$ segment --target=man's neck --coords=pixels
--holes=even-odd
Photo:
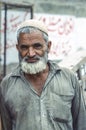
[[[37,92],[39,96],[40,96],[45,83],[49,73],[49,67],[47,64],[46,69],[39,73],[35,74],[25,74],[25,78],[31,83],[33,87]]]

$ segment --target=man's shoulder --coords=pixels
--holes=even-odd
[[[13,77],[19,75],[20,68],[21,67],[17,66],[11,71],[13,72],[8,73],[2,80],[1,84],[6,83],[12,78],[10,77]]]
[[[63,67],[59,65],[57,61],[50,61],[51,65],[52,63],[53,68],[57,73],[55,74],[59,75],[57,74],[61,74],[61,76],[67,78],[69,81],[71,79],[73,82],[77,80],[77,78],[76,73],[72,70],[66,67]]]
[[[70,68],[60,66],[58,61],[54,60],[49,60],[49,63],[57,70],[59,70],[65,73],[76,75],[75,74],[72,70],[68,69]]]
[[[5,96],[5,94],[10,87],[11,87],[13,82],[15,81],[18,76],[19,78],[19,76],[18,72],[19,74],[18,70],[19,72],[19,67],[16,67],[13,71],[5,76],[2,80],[0,86],[0,90]]]

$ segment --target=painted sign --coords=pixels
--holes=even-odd
[[[34,19],[38,19],[43,21],[46,25],[48,29],[49,35],[49,40],[53,41],[52,42],[52,46],[51,50],[49,54],[49,59],[62,59],[70,53],[73,53],[75,51],[79,48],[85,48],[86,50],[85,43],[86,45],[86,40],[85,36],[86,32],[86,18],[76,18],[75,16],[65,15],[60,15],[42,14],[34,14]],[[23,21],[30,18],[30,14],[27,12],[20,12],[8,11],[8,14],[7,29],[7,64],[15,62],[18,62],[18,56],[17,51],[15,46],[17,42],[16,39],[16,30],[18,25]],[[2,59],[3,62],[3,57],[4,37],[4,11],[2,11],[1,24],[1,46],[0,50]]]

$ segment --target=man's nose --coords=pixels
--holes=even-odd
[[[35,56],[35,52],[34,48],[30,47],[29,46],[28,52],[28,56],[31,57]]]

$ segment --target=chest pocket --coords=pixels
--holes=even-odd
[[[57,122],[66,123],[69,121],[70,121],[71,117],[70,111],[68,107],[66,106],[62,106],[60,105],[59,107],[59,103],[57,107],[58,108],[53,108],[53,107],[49,109],[49,112],[50,118]]]
[[[72,119],[71,110],[71,103],[72,95],[65,95],[67,94],[63,95],[60,95],[51,93],[50,96],[47,101],[46,106],[47,110],[51,120],[58,122],[65,123],[66,123]]]

